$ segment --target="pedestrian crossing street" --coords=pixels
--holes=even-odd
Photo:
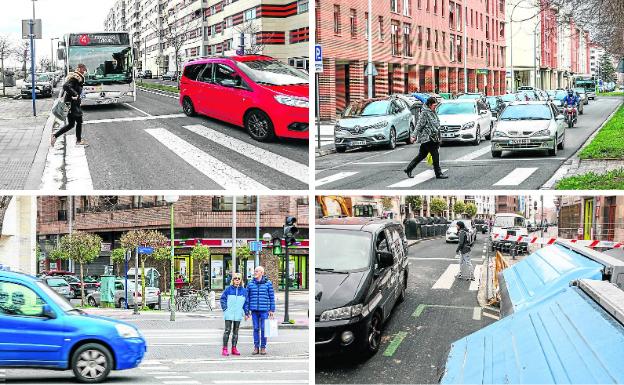
[[[256,178],[258,178],[252,170],[246,170],[239,164],[229,164],[230,160],[219,159],[197,145],[165,128],[158,127],[143,129],[144,133],[158,142],[161,147],[153,151],[170,151],[182,160],[190,167],[198,171],[223,189],[234,190],[271,190]],[[72,189],[79,190],[94,190],[94,185],[89,168],[88,150],[82,146],[76,146],[76,135],[66,134],[57,140],[56,144],[49,150],[40,188],[44,190]],[[193,133],[213,144],[227,148],[230,152],[259,163],[259,168],[269,169],[307,185],[309,178],[309,166],[286,157],[259,147],[200,124],[180,126],[185,130]],[[85,121],[85,125],[106,122],[106,120]],[[125,118],[127,119],[144,120],[151,117]],[[151,118],[165,118],[162,116],[155,116]],[[99,143],[90,143],[92,147]],[[172,118],[179,117],[173,114]],[[113,121],[119,121],[118,117]]]
[[[356,181],[359,176],[365,177],[370,171],[370,169],[363,169],[358,171],[339,171],[316,179],[315,184],[316,188],[338,188],[336,187],[329,187],[328,185],[338,186],[342,183],[352,183]],[[536,167],[517,167],[508,172],[505,176],[494,182],[491,186],[502,187],[514,187],[519,186],[535,173],[539,169]],[[412,188],[416,186],[435,179],[435,174],[433,170],[429,169],[414,175],[414,178],[407,178],[403,172],[400,173],[402,179],[397,182],[394,182],[379,188],[397,189]],[[449,169],[443,168],[445,174]],[[403,166],[406,162],[400,162]]]

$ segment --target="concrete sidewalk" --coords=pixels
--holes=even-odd
[[[32,115],[32,102],[29,98],[25,100],[0,97],[0,190],[38,189],[41,175],[33,175],[40,171],[43,172],[48,146],[50,133],[44,134],[45,123],[49,115],[54,98],[36,99],[37,117]]]
[[[314,143],[316,151],[316,156],[323,156],[334,153],[336,152],[334,144],[334,123],[328,122],[321,122],[320,130],[321,132],[320,139],[321,137],[321,148],[318,147],[318,131],[316,123],[313,128],[314,132]]]

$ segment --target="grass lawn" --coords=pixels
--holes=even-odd
[[[612,117],[603,127],[592,141],[580,152],[579,157],[582,159],[624,159],[624,106],[621,106],[618,110]]]
[[[175,86],[171,86],[154,83],[150,83],[145,82],[141,83],[137,83],[137,86],[145,88],[157,89],[158,90],[170,92],[175,93],[179,93],[179,89]]]
[[[597,96],[623,96],[624,98],[624,91],[614,91],[616,92],[597,93]]]
[[[592,172],[585,174],[564,178],[556,184],[555,189],[560,190],[620,190],[624,189],[624,169],[619,169],[608,172],[604,174],[596,174]]]

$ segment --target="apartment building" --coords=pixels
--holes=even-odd
[[[112,265],[110,258],[112,249],[120,247],[120,237],[127,231],[138,229],[160,230],[168,239],[170,235],[169,208],[163,196],[44,196],[37,199],[37,241],[43,253],[39,270],[74,268],[66,261],[55,260],[47,257],[61,236],[77,230],[98,234],[103,240],[99,258],[87,267],[90,274],[102,274],[106,266]],[[233,196],[183,196],[174,204],[175,250],[175,271],[192,279],[197,270],[190,252],[195,245],[200,244],[210,247],[212,256],[205,265],[204,280],[211,288],[221,290],[229,282],[224,272],[232,271],[233,219],[232,214]],[[298,220],[299,232],[296,245],[290,247],[290,263],[294,289],[307,289],[309,281],[308,198],[291,196],[264,196],[259,198],[255,196],[237,197],[236,244],[240,246],[256,239],[256,206],[260,204],[260,238],[266,233],[283,231],[285,216],[295,216]],[[235,267],[238,271],[248,273],[254,258],[243,258],[239,256]],[[282,255],[280,259],[280,275],[284,269],[285,261]],[[212,271],[220,271],[221,275],[217,277],[212,275]]]
[[[373,2],[371,19],[372,31],[368,31],[368,9],[366,0],[317,0],[316,5],[316,41],[323,46],[324,71],[319,78],[320,118],[324,120],[334,120],[350,101],[368,96],[368,78],[364,75],[368,59],[367,52],[368,38],[372,37],[372,56],[376,73],[371,91],[374,96],[420,91],[425,92],[447,92],[458,93],[464,91],[464,64],[467,70],[466,83],[468,91],[481,91],[490,95],[503,93],[505,78],[505,0],[469,0],[462,2],[451,0],[386,0]]]
[[[36,239],[35,235],[36,221],[35,217],[36,213],[36,198],[29,196],[0,196],[0,265],[7,266],[10,270],[31,274],[36,273]]]
[[[151,70],[154,76],[161,76],[164,72],[176,70],[176,49],[178,69],[186,61],[209,55],[232,55],[240,53],[241,42],[245,47],[245,52],[269,55],[302,69],[308,69],[309,22],[308,17],[308,0],[154,0],[117,0],[109,12],[104,23],[105,30],[116,30],[129,31],[139,54],[137,66],[139,70]],[[175,36],[183,36],[176,41]]]
[[[563,238],[574,239],[600,240],[624,242],[624,196],[561,196],[559,219],[559,236]]]

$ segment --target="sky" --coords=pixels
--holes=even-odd
[[[110,9],[114,3],[114,0],[36,0],[35,5],[35,17],[42,20],[42,27],[43,39],[36,41],[36,62],[42,57],[50,58],[51,52],[51,37],[60,37],[67,33],[74,32],[89,32],[102,31],[104,27],[104,21]],[[0,14],[0,35],[7,36],[16,43],[21,40],[21,19],[32,19],[32,0],[0,0],[1,9]],[[10,59],[7,65],[12,66],[17,64],[14,59]],[[56,50],[56,40],[53,46]]]

